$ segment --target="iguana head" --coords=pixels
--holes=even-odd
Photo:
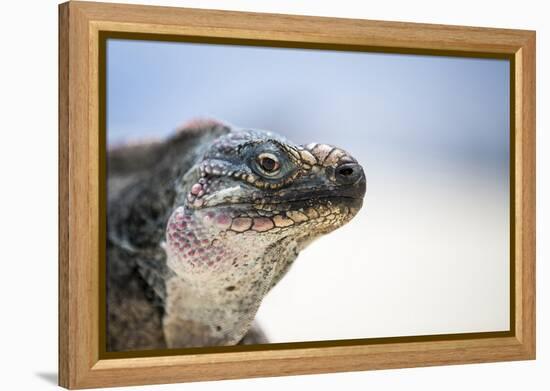
[[[192,168],[176,180],[175,203],[166,228],[166,263],[175,275],[166,284],[167,303],[165,307],[164,330],[169,346],[187,346],[190,342],[177,340],[182,336],[199,335],[200,344],[217,345],[231,345],[241,340],[249,328],[263,298],[285,273],[300,251],[314,239],[336,229],[352,219],[361,208],[366,187],[365,175],[362,168],[353,157],[341,149],[324,144],[296,145],[272,132],[221,127],[221,135],[208,143]]]
[[[178,183],[178,198],[167,228],[167,244],[169,264],[176,273],[183,276],[202,275],[209,277],[236,272],[236,268],[248,268],[260,262],[272,262],[261,257],[262,253],[280,246],[291,247],[296,253],[315,238],[341,227],[356,215],[362,205],[366,187],[366,179],[362,168],[354,158],[341,149],[325,144],[296,145],[284,138],[269,131],[234,129],[212,142],[195,165]]]

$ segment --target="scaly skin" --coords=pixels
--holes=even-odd
[[[284,275],[300,251],[313,240],[342,226],[355,216],[362,204],[366,183],[362,168],[355,159],[342,150],[325,144],[295,145],[274,133],[256,130],[233,129],[219,123],[200,123],[203,132],[216,135],[188,162],[178,165],[178,157],[185,151],[161,152],[163,162],[156,164],[163,169],[137,175],[138,180],[114,197],[110,197],[109,254],[118,265],[133,259],[139,271],[157,306],[139,305],[130,317],[121,316],[116,310],[124,311],[124,298],[117,272],[112,272],[109,317],[110,350],[126,350],[136,347],[135,335],[122,332],[120,324],[135,329],[146,323],[145,329],[152,330],[160,325],[162,332],[138,336],[138,348],[170,348],[237,344],[244,339],[259,342],[247,336],[260,303],[268,292]],[[135,301],[141,303],[138,286],[129,296]],[[140,206],[124,212],[123,203],[129,202]],[[154,200],[153,214],[143,211]]]

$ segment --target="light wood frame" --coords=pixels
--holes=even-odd
[[[59,384],[68,388],[83,388],[317,373],[529,359],[535,359],[535,32],[529,31],[266,14],[81,2],[71,2],[59,5]],[[99,68],[100,34],[105,31],[144,34],[158,34],[168,37],[184,36],[199,39],[232,39],[265,43],[273,46],[336,47],[360,50],[475,56],[500,56],[511,60],[511,99],[514,105],[511,115],[512,150],[511,157],[511,206],[513,221],[511,232],[511,301],[513,305],[510,333],[442,338],[393,339],[359,344],[352,343],[330,346],[299,345],[274,349],[243,349],[215,352],[143,357],[105,358],[100,350],[100,258],[104,256],[101,203],[104,139],[101,128]]]

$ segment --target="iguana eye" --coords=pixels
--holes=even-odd
[[[261,170],[265,175],[270,176],[274,175],[278,173],[281,167],[278,157],[273,154],[269,153],[262,153],[258,155],[257,160],[258,165]]]

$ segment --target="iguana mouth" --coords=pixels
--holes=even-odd
[[[278,210],[296,209],[300,206],[312,206],[318,203],[332,202],[336,204],[346,204],[353,206],[361,207],[366,189],[366,180],[364,174],[353,183],[340,185],[326,184],[317,185],[313,184],[307,186],[303,184],[293,187],[285,188],[271,192],[267,191],[256,191],[243,198],[236,197],[231,193],[222,197],[205,197],[204,203],[200,209],[205,210],[210,210],[214,208],[232,207],[242,209],[250,208],[261,209],[265,209],[271,207]]]
[[[204,207],[202,210],[207,211],[217,208],[231,207],[238,208],[262,207],[288,205],[298,205],[300,204],[312,206],[319,203],[331,202],[336,203],[347,203],[354,204],[359,202],[359,207],[363,201],[363,197],[341,196],[328,196],[304,197],[300,198],[275,201],[273,200],[261,202],[241,202],[235,203],[225,202]]]

